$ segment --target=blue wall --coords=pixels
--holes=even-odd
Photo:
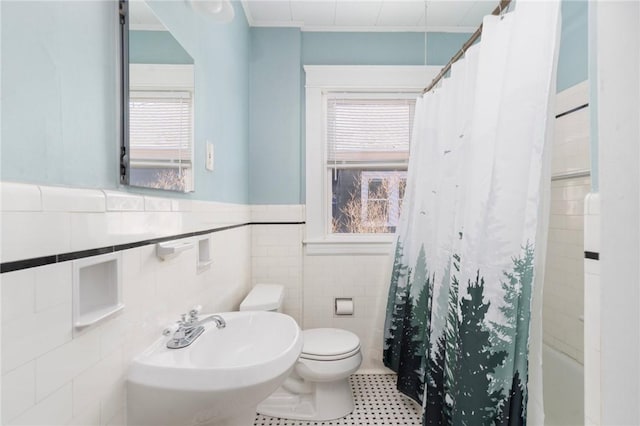
[[[111,1],[73,2],[61,2],[1,1],[2,122],[1,171],[2,180],[93,187],[115,187],[118,180],[116,114],[116,5]]]
[[[425,65],[425,38],[423,33],[386,33],[376,32],[372,33],[342,32],[323,33],[319,32],[302,32],[302,38],[303,42],[302,63],[306,65]],[[428,33],[427,44],[427,65],[445,65],[471,35],[464,33]]]
[[[250,134],[249,173],[250,203],[262,204],[276,203],[285,204],[296,204],[300,203],[301,179],[301,124],[300,120],[301,110],[300,96],[301,86],[300,58],[301,48],[301,32],[297,29],[264,29],[256,28],[251,30],[250,117]]]
[[[420,33],[302,33],[296,29],[249,29],[241,7],[235,1],[236,19],[230,24],[217,23],[194,13],[187,3],[152,0],[152,8],[194,60],[196,81],[195,113],[196,191],[192,195],[124,188],[129,191],[216,201],[286,204],[304,202],[304,91],[303,64],[339,64],[368,65],[425,64],[424,35]],[[2,1],[2,121],[1,180],[60,185],[105,188],[118,188],[116,93],[116,4],[106,0],[86,2],[58,1]],[[587,79],[587,0],[565,0],[557,88],[561,90]],[[467,38],[466,34],[429,33],[427,64],[443,65]],[[212,140],[216,149],[215,172],[204,170],[204,143]]]
[[[231,23],[218,23],[192,11],[187,2],[151,0],[151,7],[163,23],[172,33],[176,39],[195,60],[195,189],[194,198],[227,202],[247,203],[249,199],[248,181],[249,169],[248,155],[249,149],[249,73],[250,31],[241,4],[232,1],[237,15]],[[207,139],[213,143],[215,148],[215,167],[212,173],[204,168]]]
[[[193,59],[175,39],[169,31],[129,31],[129,57],[130,63],[143,64],[194,64]]]
[[[302,32],[303,43],[302,58],[302,64],[310,65],[424,65],[424,34],[420,33],[342,32]]]
[[[587,0],[563,0],[561,5],[562,19],[562,23],[560,49],[558,61],[557,90],[559,92],[583,81],[588,78],[588,4]]]
[[[57,185],[102,188],[118,188],[117,78],[116,74],[117,40],[117,1],[82,1],[4,1],[0,2],[2,33],[2,117],[1,180]],[[195,60],[196,98],[195,117],[196,191],[191,194],[123,188],[130,191],[169,196],[242,203],[248,202],[248,129],[249,29],[241,7],[235,3],[236,19],[230,24],[216,23],[193,12],[186,2],[170,2],[154,0],[152,7],[179,42]],[[207,139],[214,142],[216,149],[216,170],[208,173],[204,167],[204,144]]]
[[[598,115],[598,94],[596,81],[598,81],[597,68],[597,43],[596,39],[597,31],[597,5],[594,3],[590,3],[588,9],[589,35],[589,56],[590,94],[589,98],[590,108],[590,149],[591,171],[591,184],[592,192],[599,192],[599,152],[598,123],[597,119]]]

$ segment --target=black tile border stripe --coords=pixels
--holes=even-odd
[[[111,253],[172,240],[199,236],[254,225],[302,225],[306,223],[305,221],[293,222],[249,222],[208,229],[199,231],[155,238],[117,245],[65,253],[2,263],[0,265],[0,274],[57,263],[110,253]]]
[[[111,253],[115,251],[113,245],[112,246],[99,248],[59,254],[57,256],[57,262],[61,262],[83,258],[88,257]]]
[[[559,114],[555,116],[556,119],[570,114],[574,112],[576,112],[582,109],[589,107],[589,103],[584,103],[586,104],[581,105],[564,112]]]
[[[48,264],[57,263],[57,255],[50,255],[52,256],[47,256],[22,260],[18,261],[2,263],[0,266],[0,273],[9,272],[16,270],[31,268],[48,265]]]
[[[299,221],[301,222],[252,222],[249,224],[254,225],[301,225],[307,223],[303,221]]]
[[[585,251],[584,254],[585,259],[598,260],[599,260],[599,252],[597,252]]]

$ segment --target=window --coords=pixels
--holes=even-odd
[[[402,206],[406,182],[406,171],[415,100],[420,92],[439,71],[439,67],[411,66],[305,66],[306,79],[305,138],[306,231],[305,246],[307,255],[332,254],[385,254],[389,251]]]
[[[331,177],[331,233],[350,233],[369,234],[394,232],[399,218],[402,198],[400,188],[405,182],[416,94],[368,94],[362,93],[346,94],[326,95],[326,128],[327,168]]]
[[[194,64],[129,64],[129,185],[187,192],[194,191],[193,157],[194,153]]]
[[[172,190],[185,192],[191,190],[189,186],[192,181],[192,125],[193,105],[191,91],[130,91],[130,181],[132,185]]]

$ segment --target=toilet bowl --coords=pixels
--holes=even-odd
[[[331,328],[317,328],[303,331],[303,347],[302,352],[292,371],[281,387],[259,405],[257,409],[258,413],[269,416],[291,419],[313,421],[326,421],[343,417],[351,413],[354,408],[353,396],[348,377],[360,368],[362,357],[358,336],[346,330]],[[268,310],[281,311],[284,288],[280,285],[266,284],[257,284],[242,303],[239,310]]]

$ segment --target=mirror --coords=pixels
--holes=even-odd
[[[194,155],[194,60],[179,43],[144,0],[120,0],[122,50],[122,108],[121,183],[133,186],[185,192],[194,191],[194,175],[193,171]]]

